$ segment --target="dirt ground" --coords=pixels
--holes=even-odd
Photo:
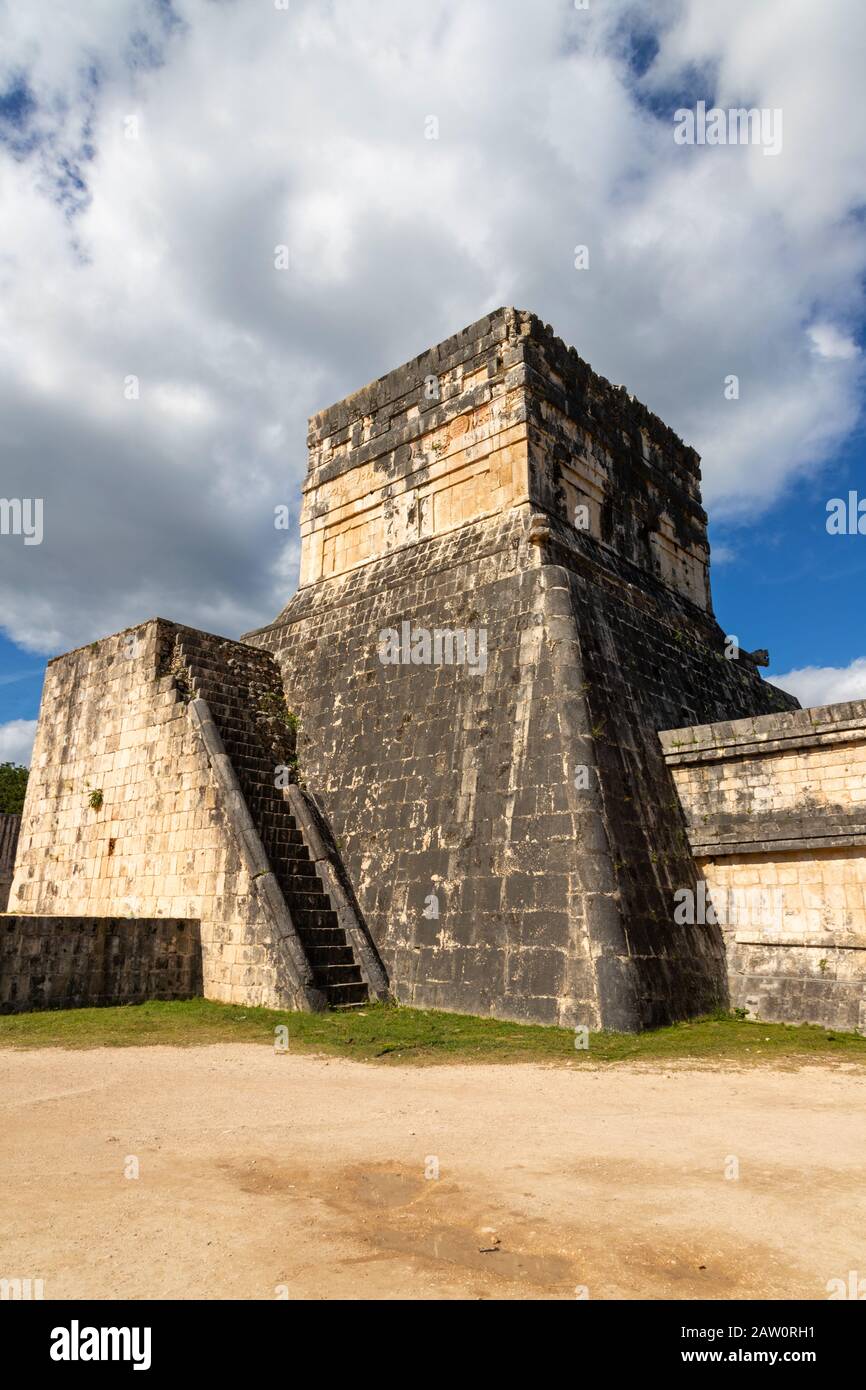
[[[0,1052],[0,1277],[43,1278],[45,1298],[537,1299],[612,1298],[827,1298],[827,1280],[866,1270],[866,1071],[853,1065],[789,1070],[508,1065],[380,1066],[281,1054],[256,1046]]]

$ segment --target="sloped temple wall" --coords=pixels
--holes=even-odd
[[[851,702],[777,715],[668,730],[660,738],[685,814],[692,852],[725,936],[731,1001],[751,1016],[769,1020],[818,1023],[841,1029],[866,1031],[866,702]]]
[[[187,671],[176,664],[180,635],[211,649],[218,669],[227,671],[227,651],[243,658],[242,647],[157,619],[49,662],[23,815],[8,917],[0,921],[26,934],[25,918],[51,918],[54,932],[79,930],[71,919],[114,919],[135,928],[134,919],[181,919],[200,928],[201,974],[205,995],[228,1002],[314,1008],[317,999],[303,957],[293,958],[285,905],[252,827],[241,794],[216,773],[228,761],[220,747],[211,757],[189,696]]]
[[[529,517],[516,515],[509,526],[487,526],[429,546],[404,566],[373,564],[345,583],[302,591],[273,650],[284,659],[288,702],[299,713],[301,771],[327,812],[397,996],[406,1003],[540,1021],[631,1028],[727,1003],[722,937],[711,929],[673,929],[674,889],[696,881],[675,793],[657,742],[656,728],[692,713],[747,707],[749,696],[731,665],[692,635],[687,643],[659,608],[638,604],[561,565],[517,566],[540,556],[527,537]],[[412,630],[484,628],[487,666],[381,663],[379,633],[410,619]]]
[[[336,833],[352,882],[398,998],[412,1004],[539,1021],[633,1029],[700,1012],[728,1000],[723,944],[719,929],[674,930],[674,888],[696,880],[681,811],[656,735],[664,726],[791,707],[797,702],[763,682],[748,654],[732,662],[710,608],[706,535],[696,456],[640,404],[596,375],[531,315],[502,309],[310,421],[310,464],[302,521],[301,589],[275,623],[245,637],[276,655],[299,727],[299,763]],[[464,633],[465,661],[436,660],[435,632]]]
[[[280,631],[288,703],[300,714],[299,769],[326,811],[397,997],[405,1003],[541,1021],[598,1021],[598,999],[587,944],[586,893],[595,894],[605,847],[595,797],[578,794],[565,777],[563,749],[586,729],[580,676],[569,637],[555,651],[549,642],[559,597],[541,571],[518,572],[512,540],[521,528],[493,526],[436,543],[401,569],[373,563],[347,583],[301,592],[291,622]],[[486,628],[486,666],[381,663],[379,632],[400,624],[409,614],[415,628]]]

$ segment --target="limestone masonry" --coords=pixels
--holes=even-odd
[[[760,677],[761,656],[736,649],[713,617],[698,456],[623,388],[610,386],[531,314],[503,308],[310,420],[299,590],[276,620],[235,643],[157,619],[49,664],[5,930],[14,935],[30,917],[49,918],[61,938],[64,918],[190,923],[199,931],[202,990],[212,998],[296,1008],[356,1007],[373,998],[521,1020],[633,1030],[735,1004],[759,1016],[864,1028],[866,719],[858,705],[808,711]],[[2,984],[1,1008],[52,999],[51,981]],[[43,948],[46,977],[55,970],[56,951]],[[153,992],[183,987],[166,974]]]
[[[0,937],[0,1011],[137,1003],[152,999],[186,999],[202,994],[201,955],[198,924],[170,919],[129,919],[20,916],[6,918]]]
[[[769,1021],[805,1018],[834,1027],[866,1030],[866,704],[855,702],[662,733],[661,739],[686,817],[690,845],[725,935],[732,1004]]]

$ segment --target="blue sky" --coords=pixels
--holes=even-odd
[[[0,721],[33,719],[37,715],[44,671],[44,660],[22,650],[6,638],[0,635]]]
[[[503,303],[535,311],[609,380],[623,383],[702,454],[716,616],[748,648],[769,647],[773,673],[808,704],[866,695],[866,644],[861,617],[866,537],[827,535],[827,499],[866,487],[863,414],[866,247],[866,107],[850,98],[861,87],[866,11],[860,0],[762,0],[710,6],[699,0],[606,0],[579,11],[565,0],[496,0],[461,1],[292,0],[287,9],[228,0],[98,0],[79,8],[32,0],[1,9],[5,41],[0,58],[0,459],[0,496],[45,498],[45,541],[26,550],[15,536],[0,539],[0,757],[27,757],[45,657],[158,614],[233,636],[276,615],[297,582],[297,530],[274,532],[273,507],[286,502],[297,514],[308,416]],[[673,138],[675,108],[701,101],[781,112],[785,139],[769,158],[759,146],[678,145]],[[726,400],[722,386],[731,372],[740,378],[739,399]],[[589,267],[576,269],[575,246],[589,247]],[[288,271],[276,269],[275,250],[288,247]]]
[[[744,648],[767,647],[771,657],[770,671],[777,674],[808,666],[844,668],[866,652],[864,605],[866,585],[866,537],[829,534],[826,527],[828,498],[847,498],[850,489],[866,499],[866,434],[859,429],[815,478],[793,482],[782,500],[763,515],[757,524],[710,525],[711,546],[723,546],[733,554],[711,568],[714,608],[723,627],[741,637]]]

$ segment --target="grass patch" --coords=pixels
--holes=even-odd
[[[308,1014],[235,1006],[197,999],[183,1002],[154,1002],[133,1006],[52,1011],[0,1016],[0,1046],[9,1048],[131,1046],[160,1045],[183,1046],[239,1042],[273,1046],[277,1025],[288,1029],[289,1051],[391,1063],[482,1061],[499,1062],[525,1061],[591,1064],[624,1061],[736,1061],[744,1063],[790,1063],[839,1059],[866,1064],[866,1038],[816,1027],[747,1022],[726,1013],[637,1034],[592,1033],[588,1050],[576,1050],[571,1030],[537,1025],[526,1025],[442,1012],[372,1004],[361,1012]]]

